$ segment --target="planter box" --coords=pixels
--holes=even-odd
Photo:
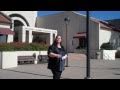
[[[15,67],[17,67],[18,63],[17,58],[18,60],[18,56],[33,56],[31,55],[36,54],[36,61],[38,58],[37,59],[38,55],[47,55],[47,51],[3,51],[1,52],[0,53],[0,69],[5,69]],[[35,63],[36,65],[36,62]]]
[[[103,60],[115,60],[115,53],[118,51],[116,50],[102,50],[101,53],[102,56],[101,56]]]
[[[47,55],[47,51],[40,51],[40,53],[38,54],[43,55]]]
[[[10,52],[6,51],[8,52],[4,51],[6,52],[2,51],[4,52],[0,52],[0,68],[3,69],[15,67],[17,67],[17,54],[16,53],[11,51]]]

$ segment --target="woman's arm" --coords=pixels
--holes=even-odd
[[[54,57],[52,58],[56,57],[54,58],[60,58],[62,56],[60,54],[56,54],[52,52],[50,54],[49,52],[49,57]]]

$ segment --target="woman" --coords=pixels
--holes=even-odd
[[[56,36],[55,40],[51,46],[49,47],[48,52],[48,58],[49,56],[48,65],[48,69],[52,69],[51,70],[53,74],[53,79],[60,79],[62,73],[65,68],[64,69],[65,60],[67,57],[67,55],[64,48],[61,43],[62,41],[62,39],[60,35]]]

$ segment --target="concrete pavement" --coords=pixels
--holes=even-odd
[[[0,79],[52,79],[52,74],[50,70],[48,69],[47,68],[47,63],[43,63],[45,64],[37,64],[19,65],[18,67],[9,69],[0,69]],[[120,61],[119,59],[114,61],[102,60],[95,60],[97,59],[93,60],[92,58],[91,63],[91,77],[94,79],[120,79]],[[85,55],[77,54],[69,54],[69,67],[66,67],[64,72],[63,72],[61,80],[62,79],[84,79],[86,75],[86,59]]]

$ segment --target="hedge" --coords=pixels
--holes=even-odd
[[[120,58],[120,50],[118,50],[115,54],[115,58]]]
[[[48,45],[39,43],[30,43],[32,44],[26,43],[3,43],[5,44],[0,44],[0,51],[34,51],[47,50],[48,49]]]
[[[100,50],[113,50],[113,48],[112,43],[111,45],[109,41],[108,43],[103,43],[100,48],[102,49]]]

